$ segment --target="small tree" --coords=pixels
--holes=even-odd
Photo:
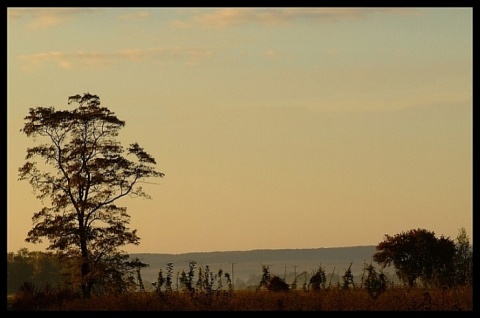
[[[173,273],[173,264],[174,263],[170,262],[168,264],[167,262],[166,275],[165,284],[165,288],[166,292],[172,292],[172,285],[173,281],[172,277]]]
[[[130,216],[126,213],[126,208],[116,206],[114,202],[123,197],[127,196],[150,198],[139,185],[147,178],[165,176],[155,170],[156,161],[135,142],[127,148],[127,155],[134,156],[133,161],[124,156],[125,149],[115,139],[125,122],[119,119],[108,108],[100,106],[100,100],[98,96],[87,93],[68,97],[68,104],[77,103],[78,107],[72,110],[56,110],[52,107],[31,107],[22,131],[28,137],[41,137],[47,139],[46,143],[27,149],[26,162],[19,170],[19,179],[29,181],[39,200],[50,200],[50,207],[45,203],[43,208],[32,216],[34,226],[28,233],[26,241],[34,243],[41,242],[43,237],[50,241],[48,248],[69,257],[79,259],[78,268],[81,289],[84,297],[89,297],[93,286],[99,282],[97,269],[104,267],[106,261],[112,261],[113,266],[124,260],[125,253],[118,248],[127,244],[139,244],[140,239],[135,231],[128,228]],[[41,159],[45,163],[41,168],[35,158]]]
[[[162,288],[165,283],[165,278],[164,278],[162,269],[160,267],[159,272],[157,277],[157,281],[152,283],[152,284],[155,288],[156,293],[161,296],[162,294],[163,296]]]
[[[180,283],[184,290],[193,293],[195,292],[195,287],[193,281],[195,274],[196,261],[190,260],[189,263],[189,268],[188,275],[183,269],[180,275]],[[200,287],[202,286],[203,281],[197,280],[197,281],[196,285]],[[204,276],[204,274],[200,273],[200,277]],[[201,268],[200,271],[201,272]]]
[[[134,259],[126,263],[126,265],[134,269],[136,274],[136,278],[139,290],[141,291],[145,291],[145,289],[141,275],[141,269],[149,266],[148,264],[141,262],[138,258],[134,258]]]
[[[197,281],[195,285],[197,291],[202,292],[204,288],[204,282],[205,284],[203,269],[201,266],[198,269]],[[187,281],[186,274],[185,274],[182,279],[182,284]]]
[[[278,292],[279,292],[289,291],[289,286],[283,279],[276,275],[273,275],[270,279],[270,280],[267,287],[269,291]]]
[[[323,269],[321,264],[317,270],[313,272],[308,285],[313,291],[318,291],[322,289],[325,289],[326,283],[327,277],[326,279],[325,269]]]
[[[403,232],[394,236],[385,235],[385,240],[376,246],[376,252],[373,256],[373,260],[382,266],[382,268],[393,264],[400,279],[410,287],[414,286],[417,279],[421,278],[424,284],[431,283],[438,274],[447,272],[451,267],[455,252],[455,247],[454,242],[447,238],[442,237],[437,239],[434,233],[423,229],[415,229],[407,232]]]
[[[209,294],[211,294],[213,290],[213,286],[215,282],[216,277],[215,277],[213,272],[210,270],[209,265],[206,265],[205,268],[204,282],[203,287],[205,291]]]
[[[262,272],[263,272],[261,280],[259,283],[258,287],[257,285],[257,290],[264,289],[268,289],[269,284],[271,277],[269,267],[268,265],[262,265]]]
[[[275,292],[283,291],[287,291],[289,290],[289,286],[283,279],[276,275],[271,275],[269,270],[269,266],[267,265],[262,265],[262,269],[263,273],[262,278],[258,286],[257,285],[257,290],[264,289]]]
[[[224,276],[226,279],[228,287],[228,291],[231,292],[233,292],[234,288],[230,274],[227,271],[226,273],[225,271]]]
[[[473,254],[472,247],[470,244],[469,239],[467,234],[465,228],[461,228],[458,234],[455,245],[456,248],[455,253],[455,283],[458,285],[464,285],[471,284],[473,279]]]
[[[220,268],[218,271],[216,276],[218,280],[217,281],[217,290],[222,290],[223,288],[223,282],[222,280],[223,270]],[[225,274],[227,274],[226,272]]]

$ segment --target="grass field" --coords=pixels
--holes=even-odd
[[[136,292],[118,295],[94,296],[88,299],[77,298],[60,300],[44,298],[28,299],[17,296],[7,301],[7,309],[12,310],[89,311],[473,311],[473,287],[469,286],[449,289],[399,288],[390,288],[374,299],[363,289],[344,289],[336,287],[318,291],[291,290],[286,292],[256,291],[241,290],[232,292],[228,291],[200,292],[193,293],[173,291],[169,293],[158,294],[154,292]]]

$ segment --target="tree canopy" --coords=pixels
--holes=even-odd
[[[125,126],[125,122],[117,118],[115,114],[106,107],[102,107],[98,96],[86,93],[68,97],[68,104],[75,103],[79,105],[72,110],[57,110],[53,107],[41,107],[31,108],[21,131],[28,137],[45,139],[45,143],[27,149],[26,162],[19,170],[19,180],[28,180],[44,207],[33,215],[33,227],[28,233],[26,241],[36,243],[45,238],[49,241],[48,249],[56,251],[70,260],[76,259],[79,271],[78,275],[83,295],[88,298],[94,285],[102,282],[108,272],[112,277],[126,270],[126,254],[118,248],[128,244],[138,245],[140,240],[135,229],[128,228],[130,217],[125,208],[116,205],[117,200],[125,196],[151,198],[139,185],[148,178],[162,178],[165,174],[155,170],[156,160],[135,142],[125,149],[116,139],[120,129]]]
[[[456,251],[454,242],[448,238],[442,236],[437,239],[434,232],[431,232],[424,229],[415,229],[393,236],[385,235],[385,239],[376,246],[376,252],[373,256],[373,260],[378,263],[383,267],[389,266],[393,264],[400,279],[407,283],[411,287],[415,285],[417,279],[421,279],[425,284],[430,283],[446,283],[445,280],[452,276],[453,272],[454,258]]]

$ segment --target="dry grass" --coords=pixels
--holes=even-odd
[[[354,289],[346,290],[338,288],[333,288],[316,292],[299,290],[284,292],[253,291],[243,290],[232,293],[221,291],[210,294],[198,293],[191,294],[182,292],[173,292],[160,296],[152,292],[141,292],[119,295],[95,296],[89,299],[75,299],[56,304],[39,310],[72,311],[473,311],[473,290],[471,286],[451,289],[429,289],[427,295],[424,289],[418,288],[409,290],[401,288],[391,288],[384,292],[376,299],[371,298],[365,289]]]

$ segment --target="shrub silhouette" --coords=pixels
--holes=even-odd
[[[262,269],[263,273],[262,278],[257,288],[257,290],[264,288],[268,290],[269,291],[277,292],[282,291],[287,291],[289,290],[289,286],[283,279],[276,275],[271,275],[269,271],[269,266],[267,265],[262,265]]]
[[[275,292],[288,291],[289,289],[289,285],[281,278],[279,276],[273,275],[271,278],[267,287],[268,290],[271,291]]]
[[[325,288],[326,282],[326,277],[325,270],[321,267],[323,266],[319,266],[319,267],[312,275],[309,281],[308,287],[309,286],[313,291],[318,291],[323,288]]]

